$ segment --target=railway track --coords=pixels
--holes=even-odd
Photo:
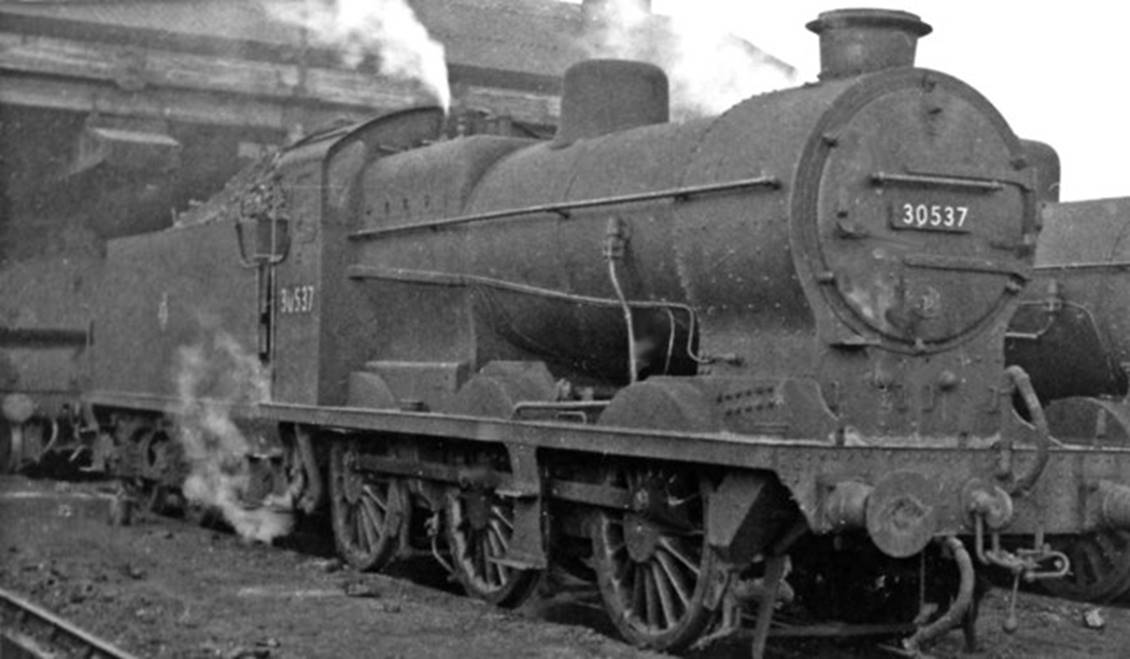
[[[41,659],[71,657],[86,659],[137,659],[133,655],[85,631],[44,609],[4,589],[0,589],[0,657],[7,659]]]

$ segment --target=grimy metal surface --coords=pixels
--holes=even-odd
[[[572,311],[548,313],[536,296],[493,295],[473,283],[485,279],[568,295],[616,300],[618,285],[627,300],[692,307],[697,315],[696,354],[710,362],[703,366],[663,354],[675,324],[640,309],[631,312],[646,374],[754,374],[758,377],[808,377],[818,382],[845,422],[865,434],[954,434],[963,422],[978,437],[997,432],[975,409],[985,402],[977,383],[994,380],[1003,368],[997,344],[1005,315],[1028,272],[1035,208],[1019,142],[988,103],[966,85],[940,73],[903,68],[752,98],[715,119],[644,126],[567,145],[501,143],[483,138],[439,144],[372,160],[347,193],[356,218],[352,272],[421,272],[429,281],[368,276],[355,282],[375,310],[367,350],[380,359],[465,362],[471,374],[491,360],[544,360],[556,377],[614,386],[626,385],[631,355],[623,321],[614,313],[594,314],[577,304]],[[780,186],[693,196],[675,194],[731,181],[774,179]],[[610,266],[605,248],[611,239],[622,245],[622,257]],[[338,404],[343,398],[321,397],[321,404]]]
[[[110,241],[94,326],[92,372],[95,387],[113,389],[128,388],[165,395],[176,395],[177,375],[182,365],[181,350],[188,348],[212,348],[217,330],[252,355],[257,347],[256,288],[255,273],[240,266],[235,232],[231,221],[218,221]]]

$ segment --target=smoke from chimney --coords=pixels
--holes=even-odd
[[[356,68],[366,57],[375,56],[381,74],[392,78],[417,81],[435,97],[437,103],[446,111],[450,105],[450,92],[444,46],[432,38],[406,0],[259,0],[267,13],[276,20],[300,27],[308,31],[312,45],[338,51],[345,66]]]
[[[659,66],[665,70],[671,82],[672,118],[683,119],[717,114],[751,95],[794,85],[796,81],[795,71],[731,35],[722,16],[687,3],[680,3],[666,22],[651,14],[649,0],[585,0],[581,10],[586,24],[583,44],[591,57],[642,60]]]

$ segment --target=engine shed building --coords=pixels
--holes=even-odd
[[[70,368],[36,365],[28,346],[81,343],[89,306],[96,303],[99,264],[105,239],[170,226],[176,216],[217,192],[244,165],[285,141],[337,123],[356,121],[382,112],[432,102],[420,84],[381,76],[372,57],[353,69],[344,65],[338,53],[313,44],[306,29],[274,19],[264,5],[281,0],[0,0],[0,292],[0,392],[59,388],[36,378]],[[558,120],[561,74],[570,64],[593,55],[590,37],[605,27],[612,0],[586,0],[576,3],[547,0],[407,0],[432,37],[445,47],[452,97],[451,132],[499,132],[549,138]],[[650,14],[650,1],[638,0],[657,53],[676,47],[670,20]],[[791,68],[766,56],[768,64],[790,72]]]

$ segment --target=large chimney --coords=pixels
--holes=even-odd
[[[817,19],[807,24],[807,28],[820,36],[821,60],[821,72],[819,76],[821,80],[847,77],[897,67],[914,66],[917,39],[932,32],[932,27],[920,20],[919,16],[905,11],[878,9],[842,9],[820,13]]]
[[[668,80],[663,70],[652,64],[637,61],[606,59],[592,59],[576,63],[565,71],[562,95],[560,121],[554,144],[559,147],[567,146],[577,140],[590,138],[639,126],[668,122],[669,115]]]

